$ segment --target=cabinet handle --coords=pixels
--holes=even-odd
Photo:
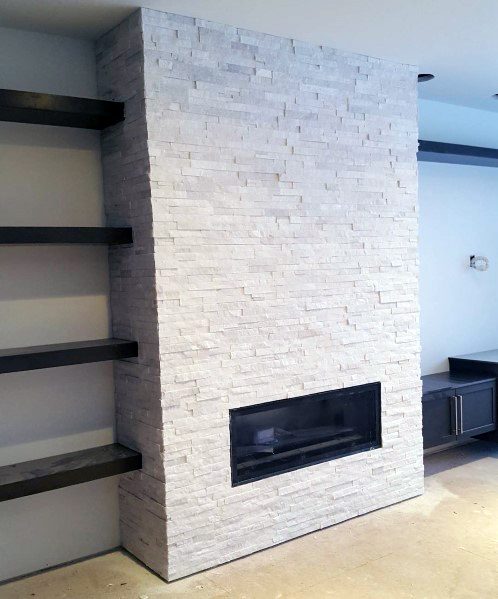
[[[458,435],[459,431],[458,426],[458,396],[453,396],[454,403],[455,423],[455,435]]]
[[[458,395],[459,402],[460,406],[460,432],[462,435],[464,431],[463,422],[463,397],[462,395]]]

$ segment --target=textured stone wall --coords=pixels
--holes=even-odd
[[[143,37],[143,49],[125,50],[129,21],[99,42],[101,78],[114,96],[128,97],[129,68],[104,70],[105,63],[131,63],[132,71],[142,60],[144,72],[145,125],[121,147],[131,154],[125,161],[103,147],[114,172],[109,209],[120,218],[130,205],[148,206],[133,217],[152,226],[152,248],[148,242],[135,271],[126,262],[113,269],[117,324],[146,335],[159,333],[139,374],[119,366],[118,402],[122,435],[151,454],[149,468],[122,483],[124,545],[161,574],[171,580],[416,495],[423,491],[418,321],[416,72],[415,68],[209,22],[143,9],[131,18]],[[376,381],[382,382],[382,449],[350,456],[234,488],[230,484],[229,408]],[[149,509],[162,523],[161,551],[141,545],[144,530],[151,533]],[[137,297],[134,290],[146,280],[154,283],[157,302]],[[150,390],[142,387],[142,372],[153,373]],[[125,321],[118,316],[125,305]],[[141,186],[147,168],[148,182]]]
[[[139,359],[115,362],[116,415],[118,440],[125,445],[140,450],[143,456],[143,470],[120,478],[120,518],[122,543],[130,551],[165,578],[167,573],[163,422],[162,413],[156,281],[157,277],[154,255],[150,170],[145,109],[143,37],[141,13],[137,12],[101,39],[96,46],[99,92],[102,98],[125,100],[126,118],[123,124],[105,130],[102,134],[102,155],[106,211],[109,224],[114,226],[133,225],[133,247],[118,247],[110,249],[111,285],[111,303],[114,337],[139,341]]]

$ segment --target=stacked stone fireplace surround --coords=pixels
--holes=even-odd
[[[139,340],[140,358],[116,365],[116,403],[119,441],[143,452],[143,471],[123,477],[120,492],[122,540],[124,547],[169,581],[423,493],[423,480],[419,362],[417,219],[417,137],[416,70],[412,67],[192,18],[141,9],[97,42],[97,61],[101,97],[126,100],[127,121],[104,133],[102,147],[108,223],[134,226],[134,247],[111,250],[113,327],[115,336]],[[377,381],[382,384],[382,447],[236,487],[231,487],[229,409]]]

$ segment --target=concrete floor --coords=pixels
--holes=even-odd
[[[498,599],[498,446],[481,442],[426,457],[426,492],[423,496],[301,538],[184,580],[167,584],[124,553],[116,552],[0,586],[0,599],[154,599],[158,598],[247,599],[315,599],[330,598],[395,599],[414,598],[437,599]]]

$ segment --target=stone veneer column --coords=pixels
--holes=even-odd
[[[133,250],[116,250],[112,275],[115,335],[137,337],[142,347],[138,364],[117,365],[117,398],[120,439],[145,452],[144,474],[126,477],[122,484],[123,544],[169,581],[422,493],[423,487],[419,353],[417,231],[417,135],[416,72],[415,68],[196,19],[142,9],[98,43],[99,75],[104,96],[127,99],[127,123],[106,135],[103,146],[108,211],[112,222],[133,224],[137,241]],[[382,383],[382,447],[233,488],[230,481],[229,409],[374,381]]]
[[[135,361],[115,361],[117,439],[125,445],[141,451],[143,456],[143,471],[120,477],[120,521],[123,546],[166,579],[167,573],[164,449],[157,302],[157,275],[154,256],[153,224],[147,126],[145,111],[143,35],[141,14],[139,10],[100,40],[96,46],[99,92],[102,98],[123,100],[126,104],[126,118],[123,124],[105,130],[102,134],[102,155],[106,212],[110,226],[132,225],[134,244],[128,248],[118,247],[110,249],[111,287],[111,302],[114,336],[139,341],[139,358]]]

